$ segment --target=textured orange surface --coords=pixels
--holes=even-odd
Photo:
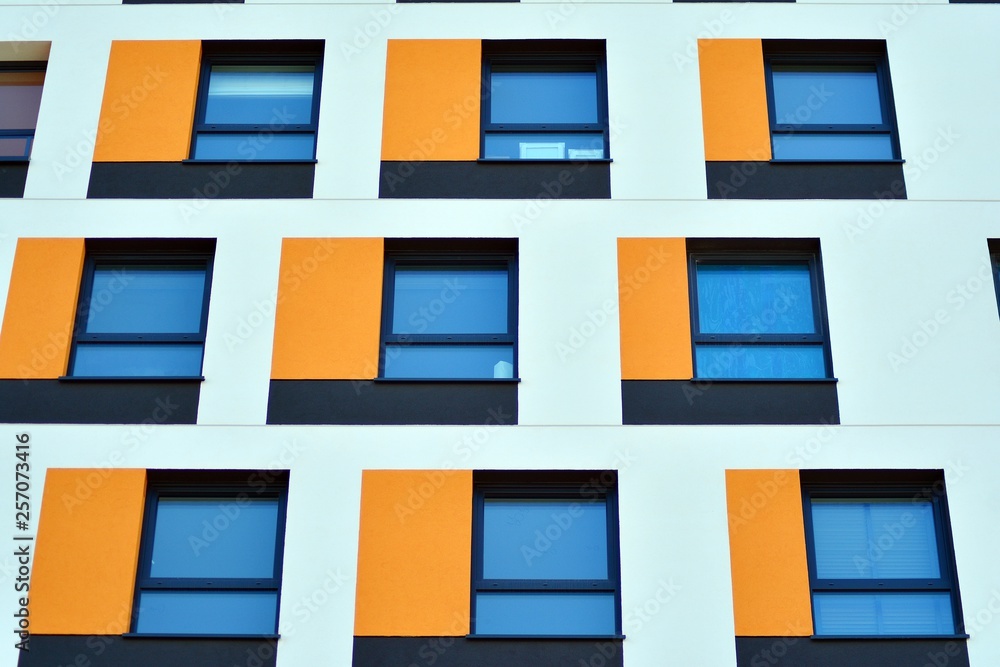
[[[767,160],[771,159],[770,134],[761,39],[710,39],[698,41],[706,161],[724,161]]]

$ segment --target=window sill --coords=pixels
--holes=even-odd
[[[226,159],[221,158],[217,159],[185,159],[180,162],[183,164],[279,164],[314,164],[318,163],[318,159],[256,159],[252,160],[242,159]]]
[[[198,376],[61,376],[56,379],[61,382],[102,382],[106,381],[117,382],[184,382],[204,381],[205,377],[200,375]]]
[[[217,640],[222,639],[245,640],[261,639],[262,640],[278,640],[282,636],[279,634],[198,634],[176,633],[138,633],[131,632],[120,635],[125,639],[202,639]]]
[[[527,159],[505,158],[479,158],[475,161],[480,164],[521,164],[530,163],[555,164],[570,163],[574,164],[587,163],[604,164],[613,162],[612,158],[578,159],[572,159],[568,158],[562,159]]]
[[[900,159],[770,159],[768,162],[776,165],[789,164],[904,164],[906,160]]]
[[[606,640],[623,640],[627,637],[622,634],[612,634],[574,635],[527,635],[513,634],[507,635],[469,634],[464,637],[469,640],[496,640],[500,639],[509,640],[579,640],[583,641]]]
[[[373,382],[390,384],[395,383],[501,383],[499,384],[508,383],[515,384],[520,382],[521,378],[374,378]]]
[[[834,641],[843,640],[847,641],[872,640],[967,640],[971,636],[967,634],[942,634],[940,635],[811,635],[810,640],[827,641]]]

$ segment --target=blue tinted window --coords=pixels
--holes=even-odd
[[[201,327],[206,275],[206,266],[111,264],[96,264],[93,274],[93,285],[89,300],[86,327],[87,333],[197,333]]]
[[[211,68],[204,119],[208,124],[250,124],[278,126],[270,129],[277,129],[284,125],[305,124],[311,123],[313,91],[316,67],[304,65],[279,66],[273,65],[216,65]]]
[[[608,578],[607,530],[607,515],[605,502],[583,502],[579,500],[486,498],[484,509],[483,577],[490,579],[602,579]]]
[[[479,593],[476,597],[476,630],[477,634],[518,635],[615,635],[615,597],[613,593],[538,593],[518,592],[514,593]]]
[[[882,124],[885,120],[880,99],[878,74],[874,65],[836,65],[826,66],[806,65],[772,65],[772,80],[777,124],[801,125],[818,124]]]
[[[297,159],[311,159],[315,152],[315,133],[274,133],[269,132],[200,134],[195,137],[194,157],[204,159],[284,160]]]
[[[853,134],[849,133],[821,134],[801,133],[775,134],[772,142],[774,159],[833,160],[869,159],[874,160],[893,158],[892,140],[889,134]]]
[[[386,344],[385,349],[384,378],[437,378],[444,377],[472,379],[477,378],[513,379],[513,345],[398,345]]]
[[[731,344],[727,345],[695,345],[696,376],[705,378],[752,379],[779,378],[822,378],[826,376],[825,353],[822,344],[804,345]]]
[[[138,343],[95,343],[77,342],[70,375],[84,377],[158,377],[177,376],[194,377],[201,375],[203,350],[202,344]]]
[[[598,123],[598,97],[597,74],[593,71],[518,71],[504,67],[493,66],[490,82],[490,110],[492,123]]]
[[[138,610],[135,632],[142,633],[177,634],[218,634],[222,635],[271,634],[276,631],[277,603],[277,591],[176,591],[144,590],[139,593]]]
[[[490,158],[519,159],[538,159],[543,160],[562,159],[579,160],[604,158],[604,138],[602,132],[559,133],[555,132],[535,132],[531,133],[507,133],[487,134],[485,138],[485,157]]]
[[[810,267],[806,264],[714,264],[698,263],[697,268],[697,284],[699,331],[703,333],[763,333],[776,334],[816,332]]]
[[[506,333],[508,328],[508,273],[505,267],[396,266],[395,276],[392,333],[459,333],[463,334]]]
[[[955,627],[950,596],[948,592],[930,593],[817,593],[813,595],[815,633],[823,635],[945,635],[954,633]]]

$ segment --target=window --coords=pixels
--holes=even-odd
[[[214,241],[180,241],[140,247],[128,241],[88,241],[68,375],[76,377],[199,377],[201,373],[211,278]]]
[[[695,376],[699,378],[764,379],[780,378],[793,379],[827,378],[832,376],[818,252],[802,252],[803,244],[768,241],[766,246],[747,240],[745,244],[759,246],[760,250],[739,250],[716,244],[714,249],[690,253],[689,262]]]
[[[45,72],[45,62],[37,63],[22,63],[0,64],[0,160],[23,160],[29,157],[33,140],[40,103]]]
[[[276,635],[288,475],[282,472],[205,472],[181,474],[152,471],[149,478],[137,586],[134,632],[144,634],[241,635]]]
[[[773,160],[860,161],[879,161],[896,160],[900,157],[885,47],[883,42],[807,42],[768,40],[765,44],[765,64]]]
[[[915,481],[849,483],[832,481],[807,483],[808,475],[803,471],[805,520],[814,618],[815,634],[830,636],[921,636],[954,635],[959,625],[957,587],[953,569],[943,479],[939,477]]]
[[[484,70],[482,156],[487,159],[529,160],[591,160],[608,158],[608,122],[605,50],[603,41],[564,40],[556,42],[533,41],[487,41],[483,42]]]
[[[315,155],[322,59],[322,42],[278,42],[265,46],[260,43],[205,42],[191,155],[194,160],[288,161],[314,160]]]
[[[616,487],[617,473],[606,471],[586,474],[545,471],[530,473],[481,472],[474,479],[473,635],[607,636],[621,633]]]
[[[512,379],[516,377],[516,242],[414,242],[387,243],[382,338],[381,377],[407,379],[447,378],[452,379]]]

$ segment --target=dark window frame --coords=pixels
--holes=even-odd
[[[480,161],[499,162],[606,162],[611,161],[610,146],[610,127],[608,105],[607,62],[605,42],[601,40],[484,40],[482,47],[482,90],[480,142]],[[597,83],[597,105],[598,119],[596,123],[493,123],[491,117],[491,81],[493,68],[497,65],[512,68],[518,71],[557,72],[595,71]],[[550,134],[554,133],[575,134],[592,134],[598,132],[603,136],[603,158],[566,158],[562,159],[486,158],[486,134]]]
[[[324,54],[324,45],[322,41],[303,40],[266,42],[246,41],[221,42],[217,41],[204,42],[197,92],[194,121],[188,162],[308,163],[314,162],[318,143],[319,114]],[[305,65],[314,67],[311,122],[277,127],[273,124],[205,123],[212,66],[249,65],[282,66]],[[249,132],[310,135],[314,137],[313,153],[309,158],[279,159],[235,157],[225,158],[194,158],[195,147],[199,135],[241,134]]]
[[[924,635],[912,633],[897,636],[908,638],[937,637],[967,637],[958,630],[964,627],[949,517],[943,475],[929,475],[924,471],[896,471],[881,478],[878,472],[803,471],[801,487],[807,562],[810,584],[810,599],[814,608],[814,594],[825,592],[857,592],[862,593],[947,591],[950,595],[955,630],[952,634],[938,635]],[[816,553],[812,522],[811,503],[813,498],[826,499],[847,499],[870,498],[892,500],[931,501],[934,519],[938,557],[941,577],[929,579],[821,579],[817,576]],[[856,636],[877,639],[894,638],[898,635],[869,634]],[[814,628],[814,637],[852,638],[856,635],[817,635]]]
[[[766,239],[762,244],[756,240],[710,241],[703,243],[693,239],[688,243],[688,272],[692,349],[693,377],[716,381],[729,379],[698,375],[697,346],[740,347],[758,345],[785,345],[822,346],[825,373],[823,378],[799,378],[787,377],[742,379],[751,382],[777,380],[781,381],[828,380],[834,378],[822,266],[818,243],[775,240],[769,250]],[[709,334],[700,332],[697,267],[701,264],[727,265],[778,264],[797,265],[804,264],[809,266],[814,325],[817,331],[811,334],[785,334],[747,333]]]
[[[988,239],[988,246],[990,254],[991,271],[994,282],[997,300],[998,310],[1000,314],[1000,239]]]
[[[473,537],[470,624],[470,637],[496,637],[476,632],[476,599],[479,592],[576,593],[613,592],[615,602],[615,634],[600,637],[622,637],[622,600],[617,471],[475,471],[473,482]],[[484,559],[484,506],[486,498],[557,499],[577,500],[584,504],[589,500],[603,499],[606,503],[607,521],[607,560],[609,575],[608,579],[580,580],[561,580],[484,579],[483,575]],[[516,635],[531,637],[549,637],[549,635]],[[591,635],[567,635],[574,638],[587,637]]]
[[[214,264],[215,242],[199,240],[189,242],[175,241],[160,243],[139,243],[128,240],[88,240],[66,375],[59,379],[111,380],[122,379],[142,381],[173,379],[204,379],[203,375],[137,376],[114,375],[106,376],[81,376],[72,374],[79,344],[181,344],[200,345],[202,352],[201,369],[204,362],[204,352]],[[125,334],[103,333],[89,333],[85,331],[93,295],[95,269],[100,263],[131,264],[138,266],[175,265],[205,266],[205,280],[199,331],[195,333],[168,333],[150,332]]]
[[[151,633],[138,631],[140,595],[145,590],[202,592],[216,590],[275,591],[275,625],[273,633],[247,633],[218,635],[213,633],[184,636],[253,636],[276,637],[278,633],[288,488],[288,471],[164,471],[152,470],[147,472],[147,485],[134,596],[131,631],[130,636],[180,636],[172,633]],[[180,498],[188,497],[230,499],[255,498],[273,498],[278,500],[278,513],[275,539],[274,572],[272,578],[260,579],[228,578],[154,578],[150,576],[152,551],[158,502],[161,497]]]
[[[864,163],[902,162],[888,60],[884,42],[852,40],[763,40],[766,93],[772,154],[771,162]],[[816,67],[817,72],[829,67],[844,66],[870,66],[875,68],[879,91],[879,101],[884,121],[880,124],[834,124],[780,123],[776,113],[772,74],[774,65],[783,66]],[[889,137],[893,157],[881,159],[855,158],[773,158],[773,144],[775,135],[822,135],[861,134],[884,135]]]
[[[380,380],[394,381],[407,380],[406,378],[385,378],[387,346],[482,345],[513,346],[513,367],[512,378],[471,378],[443,376],[439,378],[412,378],[413,382],[432,382],[437,380],[489,382],[509,382],[518,378],[518,345],[517,338],[518,286],[517,245],[506,240],[475,242],[436,240],[422,242],[415,240],[404,240],[396,243],[387,242],[384,263],[384,271],[378,376]],[[503,334],[399,334],[391,332],[395,297],[395,274],[397,266],[442,266],[461,267],[504,267],[507,272],[507,332]]]
[[[26,162],[30,160],[37,124],[36,116],[36,128],[23,128],[4,130],[0,128],[0,139],[9,138],[17,139],[22,138],[27,139],[25,152],[24,156],[0,156],[0,162]],[[47,61],[31,61],[17,62],[7,61],[0,63],[0,74],[8,73],[39,72],[45,73],[47,69]]]

